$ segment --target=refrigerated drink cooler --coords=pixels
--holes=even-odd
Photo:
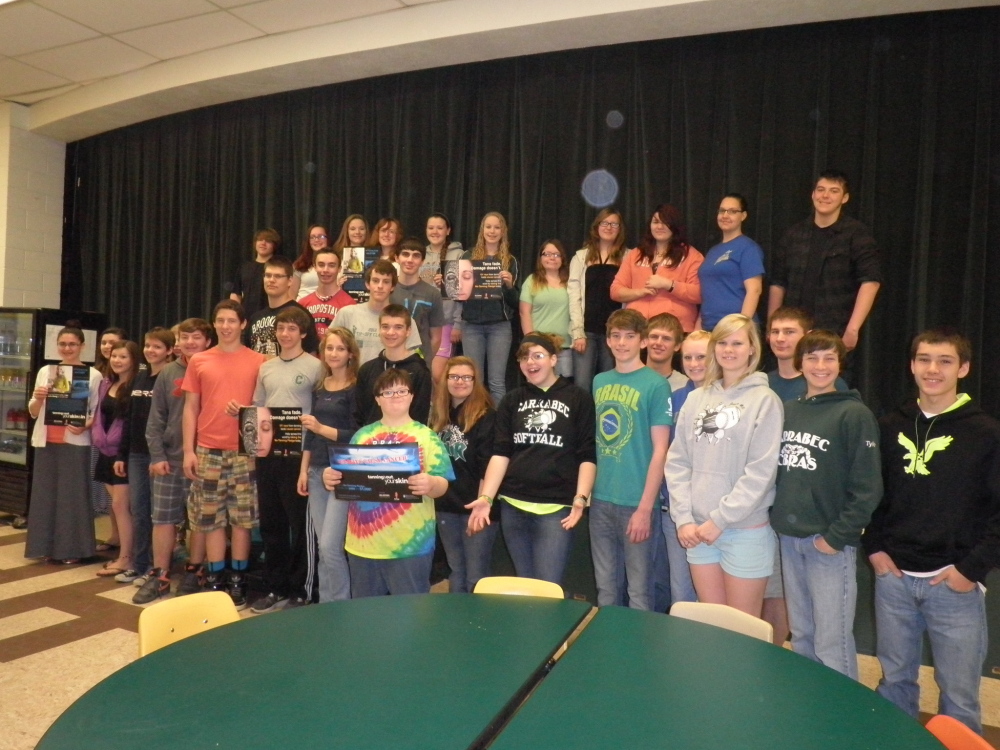
[[[0,308],[0,511],[24,516],[28,510],[33,454],[30,439],[33,423],[27,409],[27,403],[33,389],[36,375],[41,366],[59,361],[56,345],[56,336],[59,330],[70,322],[75,322],[84,330],[85,338],[82,359],[87,364],[94,363],[98,335],[106,326],[106,317],[103,313],[66,311],[61,309]]]

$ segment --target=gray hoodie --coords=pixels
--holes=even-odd
[[[720,530],[753,528],[768,523],[768,510],[774,501],[776,476],[783,421],[783,409],[780,399],[769,387],[765,373],[754,372],[726,391],[721,381],[694,390],[687,398],[678,416],[673,443],[670,447],[665,468],[665,477],[669,491],[671,516],[678,527],[688,523],[700,524],[711,518]]]
[[[174,465],[180,465],[183,459],[182,421],[184,402],[184,394],[180,387],[186,372],[186,364],[177,359],[163,368],[154,386],[150,411],[146,427],[146,438],[149,450],[151,464],[166,461]]]

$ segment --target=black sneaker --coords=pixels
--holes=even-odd
[[[289,598],[285,606],[285,610],[305,606],[310,603],[308,600],[301,596],[296,596]]]
[[[233,571],[229,571],[228,582],[226,589],[238,611],[246,608],[248,603],[247,599],[248,587],[245,575],[241,572]]]
[[[219,591],[228,592],[228,582],[227,571],[224,569],[215,573],[210,573],[205,576],[204,583],[204,590],[209,591]]]
[[[143,585],[138,590],[133,597],[132,601],[136,604],[147,604],[154,601],[159,598],[167,595],[170,591],[170,582],[169,578],[161,578],[157,575],[151,574]]]
[[[275,592],[271,592],[255,602],[251,607],[251,611],[256,614],[261,614],[275,611],[280,608],[283,603],[288,602],[288,597]]]
[[[187,565],[182,578],[175,592],[175,596],[180,596],[199,592],[205,587],[205,575],[202,565]]]

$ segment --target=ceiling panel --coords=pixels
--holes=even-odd
[[[97,32],[29,2],[21,2],[0,7],[0,55],[14,56],[51,48],[99,36]]]
[[[156,58],[146,54],[110,37],[99,38],[18,57],[21,61],[76,82],[81,82],[121,74],[157,62]]]
[[[106,34],[111,34],[127,30],[150,26],[183,18],[216,11],[217,7],[207,0],[33,0],[37,4]]]
[[[399,0],[264,0],[258,3],[233,9],[232,13],[270,34],[284,32],[376,14],[405,7]]]
[[[7,97],[14,94],[20,94],[48,89],[66,84],[67,80],[53,74],[25,64],[17,60],[5,58],[0,60],[0,97]]]
[[[217,11],[209,14],[116,34],[115,38],[160,59],[168,59],[224,46],[264,35],[260,30],[224,11]]]

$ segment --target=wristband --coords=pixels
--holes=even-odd
[[[490,496],[486,494],[481,494],[481,495],[477,497],[477,501],[483,499],[485,499],[491,506],[493,503],[493,498]]]

